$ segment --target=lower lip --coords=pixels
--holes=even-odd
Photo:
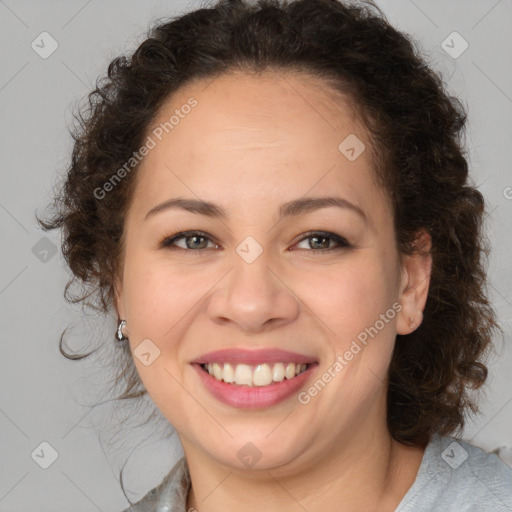
[[[291,379],[285,379],[280,382],[273,383],[267,386],[240,386],[223,382],[216,379],[207,372],[198,364],[193,364],[207,390],[216,398],[220,401],[233,407],[248,409],[256,409],[269,407],[279,403],[285,400],[297,392],[306,382],[312,374],[317,364],[312,364],[303,372],[297,376]]]

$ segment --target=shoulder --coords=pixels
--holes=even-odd
[[[122,512],[160,512],[181,511],[186,509],[186,500],[189,488],[190,482],[188,467],[185,457],[182,457],[165,477],[158,486],[152,489],[138,501]]]
[[[407,493],[397,509],[397,512],[417,512],[437,510],[463,512],[512,512],[512,470],[495,453],[489,453],[463,440],[435,434],[426,448],[421,465],[414,483]]]

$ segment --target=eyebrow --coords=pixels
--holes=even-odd
[[[363,210],[349,201],[340,197],[326,196],[328,197],[312,197],[302,198],[290,201],[281,205],[279,209],[279,220],[292,216],[296,216],[319,209],[334,206],[350,210],[357,214],[366,222],[368,222],[368,218]],[[175,198],[166,201],[154,207],[146,213],[145,219],[165,210],[172,209],[182,209],[192,213],[214,218],[226,219],[228,215],[224,208],[211,202],[201,200],[181,198]]]

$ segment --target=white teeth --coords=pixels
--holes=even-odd
[[[275,363],[273,367],[272,379],[276,382],[279,382],[283,380],[285,376],[285,368],[283,363]]]
[[[245,385],[252,386],[253,381],[253,377],[251,367],[247,365],[243,364],[236,365],[234,376],[234,382],[238,385]]]
[[[223,376],[223,371],[221,367],[218,363],[213,363],[213,374],[214,376],[217,380],[221,380]]]
[[[274,364],[268,363],[264,363],[251,367],[250,365],[242,364],[233,365],[228,363],[209,363],[204,365],[209,374],[218,380],[238,385],[255,386],[265,386],[269,385],[273,382],[280,382],[285,379],[291,379],[298,375],[306,370],[307,364],[284,363],[279,362]]]
[[[264,386],[269,385],[272,381],[272,370],[268,364],[262,364],[257,366],[253,373],[253,384],[256,386]]]
[[[223,380],[228,383],[230,383],[234,382],[234,369],[232,365],[228,363],[225,363],[223,369]],[[222,380],[222,378],[218,380]]]
[[[289,379],[293,378],[295,375],[295,364],[293,363],[288,363],[287,367],[286,365],[285,374],[286,378]]]

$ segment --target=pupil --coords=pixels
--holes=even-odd
[[[201,246],[201,241],[199,241],[205,237],[199,236],[192,236],[188,238],[188,239],[193,241],[187,245],[190,248],[196,248]]]
[[[329,238],[327,237],[313,237],[311,241],[312,243],[311,242],[312,247],[317,248],[328,248],[329,244]],[[317,243],[320,239],[321,241],[322,242],[318,243]]]

